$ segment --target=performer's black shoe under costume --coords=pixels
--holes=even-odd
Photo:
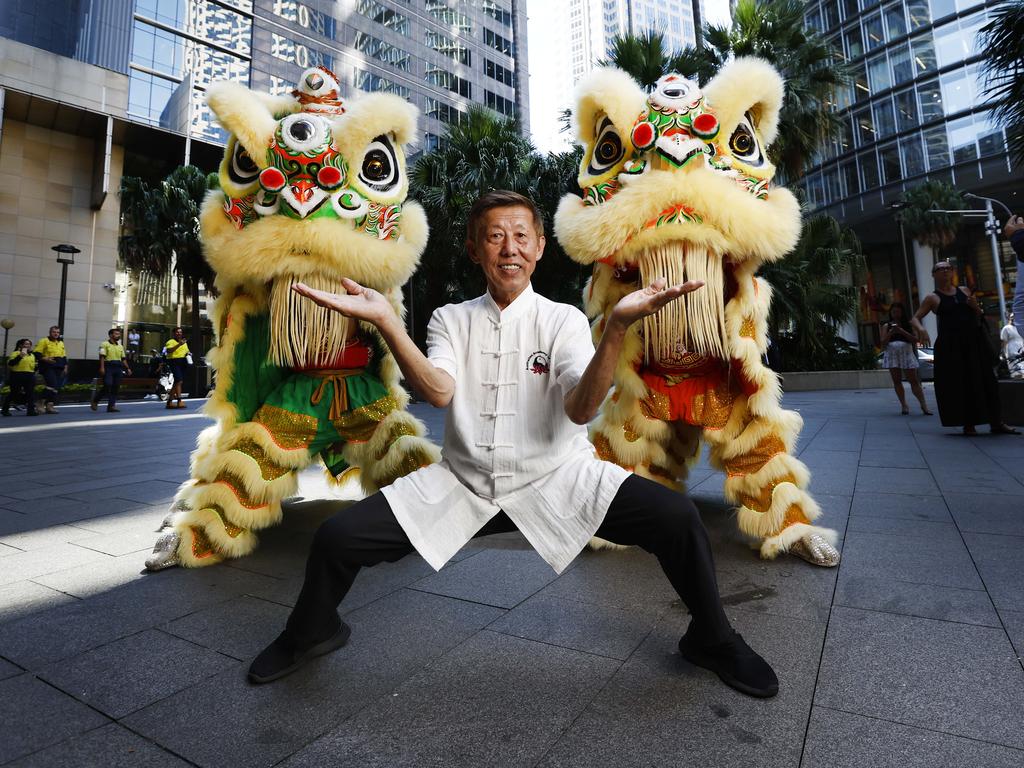
[[[714,671],[721,680],[731,687],[747,695],[763,698],[776,696],[779,686],[777,676],[768,663],[747,645],[739,633],[733,632],[726,640],[707,644],[699,641],[692,625],[679,641],[679,651],[689,663]]]
[[[248,674],[249,681],[256,684],[268,683],[294,672],[311,659],[327,654],[345,645],[351,633],[350,627],[342,621],[339,626],[325,639],[304,648],[299,648],[286,631],[262,651],[251,664]]]

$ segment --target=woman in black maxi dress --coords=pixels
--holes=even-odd
[[[976,434],[975,425],[988,422],[993,433],[1017,434],[1001,420],[998,386],[993,370],[996,361],[980,323],[981,309],[968,291],[952,284],[953,269],[948,262],[937,262],[933,268],[937,290],[925,298],[913,320],[914,328],[926,338],[927,334],[919,321],[931,311],[935,311],[938,321],[938,334],[934,347],[934,368],[935,392],[941,423],[945,426],[961,426],[965,434]]]

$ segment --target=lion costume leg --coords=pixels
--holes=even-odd
[[[249,420],[222,434],[217,426],[204,432],[192,457],[192,480],[182,486],[176,497],[167,532],[159,539],[147,566],[152,571],[179,564],[194,568],[249,554],[258,544],[254,531],[276,524],[282,518],[281,501],[296,492],[298,471],[320,456],[336,480],[353,467],[359,468],[363,487],[368,493],[404,474],[438,460],[437,449],[424,437],[421,423],[399,407],[379,382],[367,376],[325,376],[323,385],[308,381],[309,376],[294,377]],[[310,408],[302,405],[307,400],[315,400]]]
[[[766,559],[774,559],[779,553],[792,552],[818,565],[831,566],[838,564],[839,556],[834,548],[836,532],[813,524],[822,512],[806,490],[810,477],[807,467],[791,453],[798,429],[788,418],[791,413],[778,410],[779,420],[753,416],[748,410],[746,398],[741,395],[736,398],[727,423],[720,429],[705,429],[705,439],[711,445],[711,462],[725,471],[725,498],[738,506],[738,525],[743,532],[760,540],[760,555]]]

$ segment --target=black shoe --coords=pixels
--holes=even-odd
[[[762,698],[774,697],[778,691],[778,680],[775,673],[767,662],[751,649],[739,634],[733,631],[731,637],[724,641],[708,645],[701,643],[691,636],[693,624],[679,641],[679,650],[683,657],[693,664],[713,671],[729,686],[747,695]]]
[[[351,633],[350,627],[342,621],[340,626],[330,637],[304,650],[295,649],[293,642],[283,633],[260,653],[252,663],[248,672],[248,679],[251,683],[260,684],[271,682],[294,672],[311,659],[327,654],[345,645]]]

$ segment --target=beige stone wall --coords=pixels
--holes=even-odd
[[[116,268],[119,203],[116,193],[122,173],[123,147],[113,146],[111,162],[110,191],[100,211],[89,208],[95,140],[5,119],[0,142],[0,316],[12,319],[17,325],[10,331],[11,341],[20,337],[41,338],[58,318],[61,270],[52,247],[65,242],[82,249],[74,265],[69,266],[64,333],[69,357],[93,357],[99,343],[106,338],[113,318],[113,294],[102,285],[114,282]]]

